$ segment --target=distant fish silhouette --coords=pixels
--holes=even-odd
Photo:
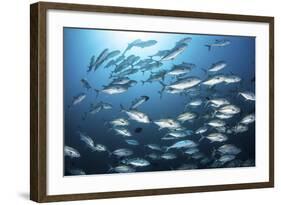
[[[139,133],[142,132],[143,128],[139,127],[134,130],[135,133]]]

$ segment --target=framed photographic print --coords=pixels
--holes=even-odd
[[[30,184],[31,200],[43,202],[184,193],[256,188],[274,187],[274,18],[270,17],[132,8],[39,2],[31,5],[31,114],[31,151]]]

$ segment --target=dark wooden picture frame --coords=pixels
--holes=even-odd
[[[134,8],[114,7],[89,5],[71,4],[40,2],[31,5],[30,10],[30,125],[30,199],[37,202],[46,202],[76,200],[95,199],[121,197],[142,196],[152,195],[171,194],[229,190],[274,187],[274,17],[254,16],[210,13],[179,11]],[[47,80],[46,59],[47,55],[46,50],[46,14],[48,9],[75,11],[94,12],[115,13],[170,17],[194,18],[203,19],[229,20],[233,21],[256,22],[268,23],[269,25],[269,104],[269,110],[270,114],[269,119],[269,182],[220,185],[188,187],[141,190],[123,191],[96,193],[61,195],[47,195],[47,147],[46,138],[47,128],[46,124],[47,108]]]

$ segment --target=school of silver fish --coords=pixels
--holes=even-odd
[[[114,109],[110,103],[98,101],[99,95],[119,95],[126,92],[139,83],[158,83],[160,87],[158,93],[153,96],[137,95],[132,99],[130,107],[120,105],[121,115],[105,122],[105,130],[108,125],[111,131],[128,145],[110,151],[105,144],[100,144],[95,138],[82,131],[76,132],[81,141],[92,153],[103,153],[118,160],[118,164],[108,166],[108,173],[127,173],[136,172],[143,167],[148,167],[160,160],[171,161],[181,156],[187,159],[193,159],[192,163],[183,162],[180,166],[171,168],[177,170],[197,169],[200,165],[208,165],[208,167],[221,167],[250,166],[254,164],[253,158],[243,161],[236,158],[243,150],[236,145],[228,142],[230,138],[235,138],[236,134],[247,132],[250,125],[255,122],[255,110],[251,113],[244,113],[238,105],[232,103],[230,98],[212,95],[205,97],[200,96],[200,88],[212,90],[219,85],[228,86],[232,84],[241,84],[241,77],[232,73],[222,75],[221,71],[227,69],[228,63],[221,60],[213,63],[210,67],[203,70],[205,78],[189,75],[193,69],[198,69],[195,64],[187,62],[175,64],[168,69],[163,69],[165,62],[172,61],[185,52],[188,52],[188,47],[192,42],[192,38],[186,37],[177,42],[169,49],[163,50],[144,58],[128,53],[136,47],[143,49],[156,45],[156,40],[145,40],[138,39],[128,44],[124,51],[105,49],[99,54],[91,56],[87,71],[87,75],[100,69],[111,69],[110,78],[111,82],[101,88],[93,88],[94,82],[89,82],[86,77],[81,79],[81,84],[85,91],[74,96],[71,103],[68,107],[72,109],[85,101],[88,95],[95,93],[97,98],[97,103],[91,104],[82,116],[83,120],[89,120],[88,116]],[[181,95],[192,96],[182,107],[182,112],[176,116],[157,119],[152,119],[149,114],[142,111],[142,105],[148,103],[152,99],[160,96],[161,98],[165,95]],[[166,146],[159,144],[143,144],[135,138],[135,134],[129,126],[133,120],[141,125],[148,124],[166,133],[159,139],[170,145]],[[233,94],[236,98],[246,103],[255,103],[255,95],[253,91],[237,89]],[[224,39],[219,39],[205,45],[211,53],[216,50],[230,45],[231,41]],[[72,160],[78,159],[82,156],[77,148],[64,145],[64,155]],[[204,143],[210,143],[213,147],[212,153],[209,157],[201,151],[199,144]],[[139,81],[134,80],[133,75],[138,74],[143,77],[143,73],[150,73],[150,78]],[[74,175],[87,174],[84,170],[76,168],[68,171]],[[144,147],[145,153],[141,156],[137,156],[134,151],[135,147]],[[204,119],[202,125],[197,127],[192,126],[192,122]],[[202,108],[202,114],[195,113],[194,108]],[[240,118],[233,124],[228,121],[234,118]],[[165,114],[165,110],[161,111]]]

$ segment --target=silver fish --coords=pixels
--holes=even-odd
[[[145,146],[153,150],[162,151],[161,147],[157,144],[149,144],[145,145]]]
[[[150,153],[146,156],[153,160],[157,160],[161,158],[161,157],[162,156],[157,153]]]
[[[99,104],[94,105],[92,104],[88,112],[88,113],[93,114],[99,113],[99,112],[103,109],[101,104],[97,103]],[[84,118],[87,116],[87,113],[85,113]]]
[[[108,68],[114,65],[116,65],[116,61],[112,59],[112,60],[109,61],[105,66],[105,68]]]
[[[137,98],[133,101],[130,109],[135,109],[145,102],[149,100],[149,97],[147,96],[142,96],[138,98]]]
[[[170,71],[168,71],[167,75],[169,75],[176,76],[185,74],[190,72],[193,67],[191,64],[183,62],[182,64],[174,65]]]
[[[192,100],[185,105],[185,109],[189,106],[193,107],[197,107],[201,105],[203,102],[201,99],[196,99]]]
[[[208,70],[210,72],[216,72],[221,70],[227,66],[226,62],[224,61],[220,61],[218,62],[217,62],[213,64],[212,65]]]
[[[108,151],[106,146],[101,144],[97,144],[93,147],[93,151],[103,152]]]
[[[232,128],[232,131],[237,134],[238,133],[240,133],[248,131],[248,127],[244,124],[238,124]]]
[[[236,147],[235,145],[230,144],[226,144],[221,146],[216,150],[219,152],[223,155],[229,154],[232,155],[236,155],[240,153],[241,151],[241,149]]]
[[[223,121],[221,120],[216,119],[212,120],[207,123],[209,126],[216,127],[220,127],[225,126],[226,123]]]
[[[171,88],[175,89],[182,90],[186,89],[191,88],[199,84],[202,81],[197,77],[189,77],[182,79],[175,82],[171,84],[166,86],[167,88]]]
[[[254,122],[255,120],[255,114],[251,114],[247,115],[241,119],[240,123],[245,124],[246,124],[246,125]]]
[[[224,98],[214,98],[212,99],[208,99],[207,104],[205,105],[211,104],[211,106],[215,107],[219,107],[223,105],[227,105],[231,103],[226,99]]]
[[[191,157],[193,159],[198,160],[203,158],[204,156],[204,154],[200,152],[196,152],[192,154]]]
[[[226,39],[221,39],[223,40],[216,40],[212,43],[206,44],[204,45],[209,49],[207,50],[211,51],[211,48],[216,47],[224,47],[230,45],[231,43],[230,41]]]
[[[84,78],[79,81],[81,82],[83,87],[88,90],[92,88],[90,84],[87,79]]]
[[[175,49],[170,50],[167,55],[163,56],[160,60],[160,62],[163,61],[167,61],[175,59],[178,55],[185,51],[185,50],[187,47],[187,45],[185,44],[183,44],[179,46],[174,48]]]
[[[104,88],[100,90],[95,89],[95,90],[97,94],[98,97],[99,92],[101,92],[112,95],[114,94],[118,94],[126,92],[128,89],[128,87],[123,85],[107,85],[109,86],[104,86]]]
[[[124,77],[130,75],[132,75],[138,72],[140,70],[138,69],[130,68],[132,69],[127,69],[115,75],[112,75],[112,77]]]
[[[191,140],[181,140],[183,141],[179,141],[168,147],[167,147],[166,151],[171,150],[169,149],[174,149],[187,148],[196,147],[197,145],[198,144]]]
[[[212,76],[203,82],[202,83],[203,85],[207,85],[207,86],[211,87],[218,84],[223,83],[225,79],[225,76],[223,75],[214,75],[216,76]]]
[[[228,129],[224,126],[220,126],[218,127],[214,127],[217,131],[221,133],[225,133],[227,130]]]
[[[197,118],[198,115],[195,113],[189,112],[185,112],[181,114],[177,117],[177,120],[183,123],[184,122],[189,120],[193,120],[193,119]]]
[[[235,105],[229,104],[231,105],[226,105],[219,108],[217,111],[224,114],[233,115],[239,113],[240,113],[241,109]]]
[[[195,131],[195,134],[201,134],[205,133],[208,129],[208,127],[207,126],[203,126],[199,128]]]
[[[189,148],[183,152],[190,155],[195,153],[200,151],[199,150],[197,147],[191,147],[193,148]]]
[[[167,153],[162,154],[160,157],[163,159],[168,160],[172,160],[177,158],[177,155],[176,154],[167,152]]]
[[[126,143],[130,145],[136,146],[140,144],[139,143],[137,140],[125,140]]]
[[[240,95],[245,99],[248,101],[255,101],[255,94],[252,92],[246,91],[244,92],[239,92],[238,95]]]
[[[107,171],[109,172],[113,171],[119,173],[129,173],[137,171],[135,170],[136,169],[130,166],[124,165],[123,165],[119,165],[115,167],[109,167],[111,168]]]
[[[165,134],[164,137],[167,136],[171,136],[175,138],[183,138],[187,136],[189,136],[193,134],[193,131],[191,130],[173,130],[175,131],[171,131]]]
[[[171,50],[161,50],[156,53],[148,57],[152,58],[155,57],[160,57],[161,58],[167,55],[170,51]]]
[[[175,137],[171,136],[165,136],[160,139],[162,140],[172,140],[177,139]]]
[[[150,64],[147,64],[144,66],[140,68],[143,74],[147,71],[148,71],[152,72],[153,70],[158,68],[162,66],[163,64],[160,62],[154,62]]]
[[[91,114],[95,114],[101,112],[103,110],[108,110],[113,108],[111,104],[100,101],[100,102],[95,105],[93,104],[91,104],[89,111],[84,113],[83,119],[85,119],[87,117],[88,113]]]
[[[122,163],[124,163],[128,165],[131,165],[135,167],[142,167],[149,166],[150,164],[150,162],[145,159],[141,158],[129,158],[131,159],[126,159],[122,160]]]
[[[154,123],[159,126],[159,129],[167,128],[170,129],[175,129],[181,127],[180,123],[175,120],[174,120],[170,118],[166,118],[166,119],[155,120]]]
[[[95,56],[93,55],[90,60],[90,64],[89,62],[87,73],[91,71],[93,68],[95,64]]]
[[[235,155],[225,154],[227,155],[222,155],[218,160],[221,164],[222,162],[222,165],[226,163],[235,159],[237,157]]]
[[[192,39],[191,37],[186,37],[182,39],[175,43],[177,44],[175,45],[176,47],[181,45],[190,43]]]
[[[119,148],[121,149],[117,149],[111,153],[114,155],[120,157],[125,157],[129,156],[133,154],[133,151],[129,149],[125,148]]]
[[[94,147],[94,142],[92,138],[85,134],[81,132],[79,132],[80,138],[80,140],[84,142],[89,148],[93,149]]]
[[[126,77],[122,77],[114,79],[113,79],[110,84],[112,85],[116,84],[114,85],[123,85],[128,83],[129,81],[130,83],[130,78]]]
[[[71,169],[67,171],[72,175],[85,175],[86,174],[85,171],[84,171],[81,169]]]
[[[121,53],[122,52],[118,50],[114,50],[114,51],[109,52],[106,58],[108,59],[113,58],[115,57]]]
[[[155,40],[151,40],[143,41],[140,39],[138,39],[134,41],[130,43],[129,43],[127,47],[123,53],[123,55],[128,51],[134,47],[138,47],[143,48],[152,46],[156,44],[158,42]]]
[[[239,76],[233,75],[227,75],[225,76],[224,77],[224,81],[226,84],[237,83],[241,81],[242,80]]]
[[[69,156],[71,158],[79,158],[81,156],[79,152],[75,149],[71,147],[67,146],[64,146],[64,154],[65,156]]]
[[[76,96],[74,96],[72,101],[71,105],[67,106],[70,108],[72,106],[74,106],[80,103],[86,98],[86,94],[85,93],[81,93]]]
[[[165,76],[167,72],[168,71],[163,70],[156,73],[153,73],[152,71],[152,73],[148,79],[144,81],[141,81],[142,83],[143,84],[147,82],[151,83],[154,82],[161,82],[161,80],[164,80]]]
[[[130,131],[123,127],[115,127],[113,128],[115,132],[119,135],[126,137],[131,137],[132,135],[130,132]]]
[[[123,118],[119,118],[115,119],[109,122],[112,126],[116,127],[121,126],[128,126],[129,125],[129,121]]]
[[[216,113],[215,116],[216,118],[223,119],[228,119],[233,117],[233,115],[220,113]]]
[[[109,49],[104,49],[97,58],[97,59],[94,64],[93,66],[94,70],[97,70],[101,64],[105,61],[109,53]]]
[[[207,136],[205,137],[212,142],[223,142],[229,139],[228,138],[226,135],[225,135],[221,133],[212,133]]]
[[[138,122],[145,123],[150,123],[151,121],[148,116],[144,113],[140,112],[136,110],[125,110],[122,105],[120,105],[121,107],[121,112],[125,112],[129,117],[129,118]]]

